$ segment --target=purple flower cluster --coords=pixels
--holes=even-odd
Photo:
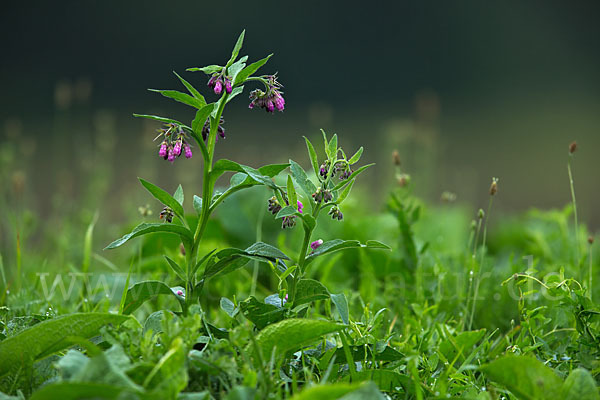
[[[188,143],[188,137],[180,125],[170,123],[160,130],[157,139],[162,136],[164,138],[160,145],[158,155],[164,159],[172,162],[183,153],[186,158],[191,158],[193,154],[192,153],[191,147]]]
[[[267,77],[266,87],[267,85],[266,93],[259,89],[253,90],[250,94],[251,103],[249,104],[249,108],[252,109],[256,107],[264,108],[267,112],[274,113],[275,109],[279,111],[283,111],[285,107],[285,99],[283,98],[281,88],[283,87],[277,80],[275,74]]]
[[[272,213],[273,215],[277,215],[282,208],[282,206],[277,199],[276,196],[272,196],[268,201],[268,211]],[[292,215],[290,216],[283,217],[282,224],[282,229],[295,227],[296,221],[296,216]],[[297,209],[299,213],[303,213],[303,205],[301,201],[297,200]],[[288,200],[285,198],[286,206],[289,205]]]
[[[224,87],[227,94],[231,94],[233,87],[231,78],[227,76],[223,76],[223,73],[215,73],[210,78],[207,85],[212,88],[216,95],[220,95]]]
[[[210,133],[210,116],[206,121],[202,129],[202,136],[204,141],[206,142]],[[224,139],[225,139],[225,130],[222,125],[225,123],[223,116],[222,118],[221,116],[217,130],[217,134],[216,141],[220,137]]]
[[[339,173],[339,179],[341,180],[348,179],[353,172],[351,168],[348,163],[344,162],[338,162],[334,167],[333,175],[335,176],[339,171],[340,175]]]

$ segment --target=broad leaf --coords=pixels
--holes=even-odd
[[[594,379],[588,371],[582,368],[577,368],[571,372],[563,384],[561,399],[564,400],[599,400],[600,396]]]
[[[354,248],[389,249],[391,248],[380,242],[372,240],[367,241],[365,245],[356,240],[347,240],[335,239],[330,241],[325,242],[316,250],[308,255],[306,258],[306,262],[307,264],[312,261],[317,257],[326,254],[342,250]]]
[[[259,302],[255,297],[251,297],[239,303],[240,309],[245,318],[255,324],[258,329],[263,329],[269,325],[282,320],[286,310],[283,308],[270,304]]]
[[[184,198],[184,193],[181,185],[178,185],[178,186],[173,196],[174,199],[182,206],[183,206]]]
[[[290,160],[290,169],[293,179],[302,190],[305,194],[308,199],[312,199],[312,194],[316,192],[316,188],[314,184],[308,178],[303,168],[293,160]]]
[[[347,325],[349,324],[349,312],[348,303],[346,297],[344,293],[338,294],[331,294],[331,300],[335,305],[337,309],[343,323]]]
[[[300,214],[295,207],[294,207],[290,205],[283,208],[279,211],[275,217],[277,219],[287,217],[287,216],[298,215]]]
[[[185,302],[185,290],[181,287],[175,287],[171,288],[161,281],[143,281],[135,284],[129,288],[128,288],[122,313],[126,315],[130,314],[140,307],[145,302],[158,295],[173,295],[180,303],[183,308],[183,303]],[[180,291],[184,292],[183,296],[178,295],[176,291]]]
[[[301,347],[319,340],[325,335],[331,333],[339,331],[345,327],[342,325],[322,320],[298,319],[288,319],[268,326],[261,331],[256,337],[256,341],[257,349],[251,348],[250,349],[260,351],[262,356],[263,360],[270,360],[272,355],[278,356],[283,355],[289,351],[297,350]]]
[[[361,383],[336,383],[334,384],[321,384],[312,386],[304,389],[299,393],[292,397],[291,400],[329,400],[338,399],[342,396],[358,389],[361,385]]]
[[[225,297],[222,297],[220,301],[220,305],[221,309],[227,313],[231,318],[234,318],[237,313],[238,313],[239,309],[237,309],[235,305],[232,301]]]
[[[196,195],[194,195],[193,198],[193,206],[195,210],[198,215],[201,215],[202,211],[202,198]]]
[[[113,249],[122,245],[129,240],[139,236],[151,233],[160,232],[178,234],[181,238],[184,244],[189,244],[193,241],[193,236],[190,230],[182,226],[166,223],[142,223],[133,229],[133,231],[114,241],[104,248],[106,249]]]
[[[561,390],[562,382],[553,370],[534,358],[526,356],[506,356],[490,363],[480,368],[489,379],[498,383],[504,386],[520,399],[534,400],[553,399],[557,399],[561,398]]]
[[[126,316],[113,314],[95,313],[80,313],[58,317],[41,322],[16,334],[0,342],[0,376],[28,365],[28,364],[71,346],[72,342],[69,337],[89,338],[98,334],[100,328],[108,324],[119,325],[130,318]]]
[[[110,399],[139,398],[139,393],[127,388],[104,384],[87,382],[60,382],[53,383],[43,386],[32,395],[30,400],[53,400],[57,399],[66,400],[95,399]]]
[[[144,187],[159,201],[166,206],[170,207],[179,218],[183,220],[184,212],[182,205],[172,196],[167,192],[161,188],[141,178],[138,178]]]
[[[291,259],[282,252],[273,246],[270,245],[263,242],[257,242],[252,245],[245,250],[246,253],[250,255],[256,255],[270,258],[274,258],[286,260]]]
[[[413,383],[410,377],[391,370],[379,369],[369,369],[357,372],[352,376],[353,382],[367,381],[371,381],[376,384],[376,388],[388,392],[397,392],[399,387],[403,387],[405,391],[409,391]],[[368,398],[371,399],[385,399],[385,397],[379,393],[381,397],[356,397],[356,399]],[[347,399],[345,395],[343,399]],[[347,379],[351,378],[349,375]]]
[[[312,279],[301,279],[297,284],[296,291],[296,295],[294,301],[294,306],[296,306],[312,302],[312,301],[328,299],[330,295],[327,289],[324,285],[317,281]]]

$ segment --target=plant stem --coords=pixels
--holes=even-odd
[[[219,101],[219,105],[214,119],[215,123],[210,125],[210,131],[207,146],[208,159],[204,159],[203,172],[202,209],[195,231],[193,244],[187,261],[186,280],[186,308],[183,313],[187,313],[187,308],[192,304],[195,277],[190,275],[190,271],[192,271],[197,261],[197,255],[199,244],[206,228],[211,211],[210,204],[213,195],[214,183],[209,176],[212,170],[217,131],[227,98],[228,94],[225,92]],[[202,140],[201,135],[197,140]]]
[[[468,330],[471,330],[473,320],[476,308],[476,304],[483,267],[486,249],[487,227],[493,201],[493,195],[491,195],[490,198],[486,215],[485,216],[485,220],[483,233],[482,244],[480,255],[480,262],[478,266],[477,276],[475,282],[470,317],[468,326]]]
[[[577,268],[579,265],[579,253],[578,230],[578,224],[577,207],[575,194],[574,187],[574,183],[571,168],[572,154],[569,154],[568,165],[568,173],[570,184],[571,195],[572,199],[574,216],[575,238],[575,252],[576,256],[575,265]]]
[[[592,300],[592,283],[593,273],[593,269],[592,264],[593,266],[592,258],[593,254],[592,247],[592,243],[590,243],[589,246],[589,283],[588,287],[590,300]]]

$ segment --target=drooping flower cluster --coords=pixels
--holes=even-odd
[[[268,201],[268,211],[274,215],[276,215],[281,211],[282,207],[276,196],[272,196]],[[283,217],[282,224],[282,229],[295,227],[296,221],[296,215],[291,215],[289,216]],[[303,205],[301,201],[297,199],[297,209],[299,213],[303,213]],[[284,198],[287,207],[289,204],[287,198]]]
[[[285,101],[282,95],[284,93],[280,90],[283,86],[277,81],[276,75],[271,75],[266,78],[265,86],[266,84],[266,93],[259,89],[254,90],[251,92],[249,97],[251,101],[248,108],[252,109],[257,106],[263,108],[268,112],[274,113],[275,109],[279,111],[283,111],[285,107]]]
[[[216,95],[221,95],[224,87],[226,93],[231,94],[233,87],[231,78],[227,76],[224,76],[223,72],[213,74],[209,80],[207,85],[212,88]]]
[[[174,213],[172,209],[170,207],[166,206],[165,206],[159,215],[159,218],[163,220],[168,223],[171,223],[173,219]]]
[[[319,187],[316,192],[312,194],[312,196],[316,203],[318,203],[322,202],[326,203],[332,200],[333,200],[333,196],[330,190]]]
[[[210,133],[210,116],[206,121],[202,129],[202,136],[204,141],[206,142]],[[224,139],[225,139],[225,130],[222,125],[225,123],[223,116],[222,118],[221,116],[217,130],[217,134],[216,141],[220,137]]]
[[[165,125],[165,127],[159,130],[159,134],[155,140],[161,137],[164,137],[160,145],[158,155],[164,159],[172,162],[183,153],[187,159],[192,157],[192,152],[191,147],[188,142],[188,136],[181,126],[171,123]]]
[[[353,172],[349,164],[344,161],[340,161],[335,164],[332,173],[333,177],[334,176],[339,173],[339,179],[341,180],[348,179]],[[330,161],[326,160],[319,168],[319,174],[323,181],[327,178],[329,171],[330,165]]]
[[[332,219],[336,219],[341,221],[343,218],[343,214],[340,209],[336,206],[335,206],[331,208],[331,210],[327,213],[332,216]]]

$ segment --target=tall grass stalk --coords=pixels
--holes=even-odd
[[[575,262],[575,266],[579,266],[580,259],[579,256],[578,228],[578,219],[576,198],[575,193],[574,186],[574,182],[573,178],[571,165],[573,157],[574,150],[570,150],[569,154],[568,165],[567,163],[571,194],[572,200],[574,217],[575,239],[575,256],[576,254]]]

